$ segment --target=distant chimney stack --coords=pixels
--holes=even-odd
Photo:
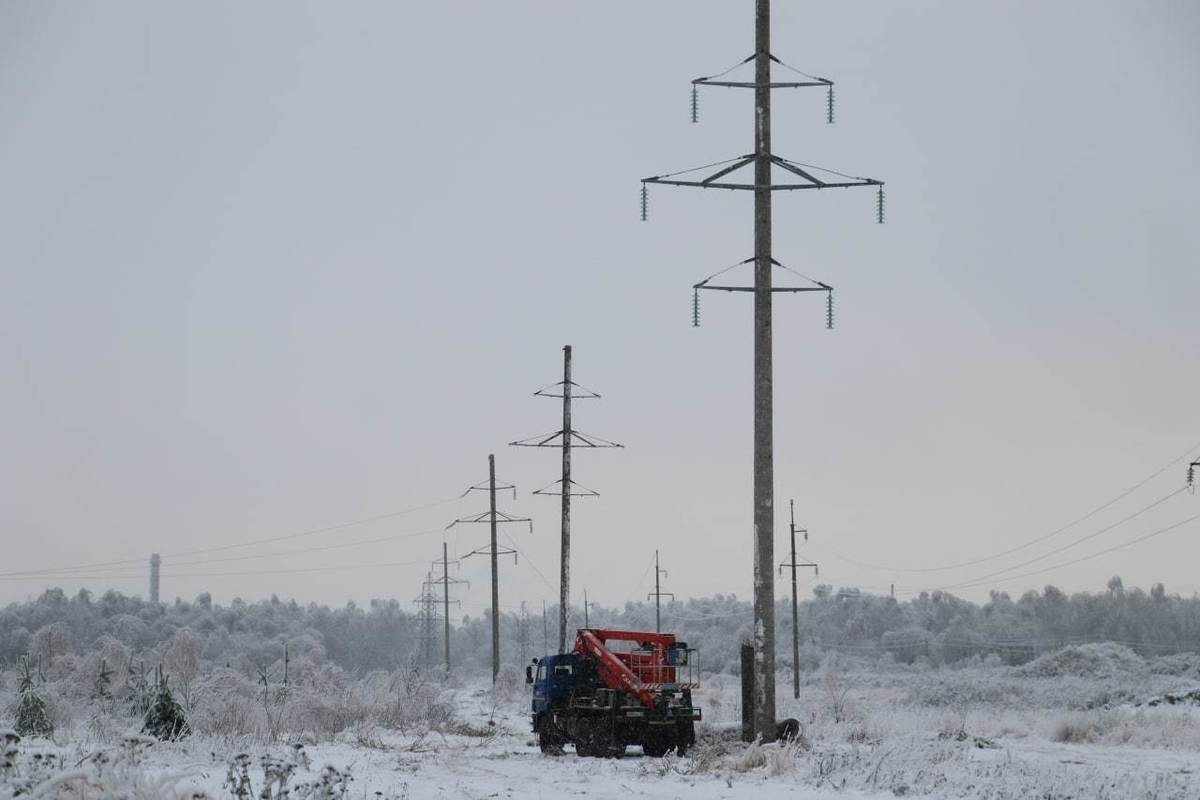
[[[155,553],[150,556],[150,587],[149,591],[150,599],[150,603],[157,604],[160,602],[160,572],[161,558],[159,554]]]

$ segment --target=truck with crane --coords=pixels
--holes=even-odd
[[[701,709],[692,704],[692,691],[697,687],[698,663],[695,649],[676,639],[675,634],[585,628],[579,629],[571,652],[537,658],[526,669],[526,682],[532,685],[532,726],[542,753],[561,755],[563,746],[571,743],[579,756],[620,757],[629,745],[640,746],[646,755],[658,757],[672,751],[682,755],[695,743],[695,723],[701,719]]]

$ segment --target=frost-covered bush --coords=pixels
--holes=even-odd
[[[1018,668],[1018,673],[1027,677],[1048,678],[1067,676],[1077,676],[1087,678],[1108,678],[1118,675],[1147,672],[1146,662],[1129,648],[1110,642],[1065,647],[1040,656],[1028,664]]]
[[[295,745],[287,755],[282,757],[266,755],[259,759],[261,777],[258,781],[259,790],[255,791],[255,776],[251,767],[252,759],[247,753],[238,754],[229,762],[224,787],[230,797],[241,800],[344,800],[347,796],[352,778],[349,770],[339,770],[332,766],[326,766],[313,778],[302,780],[296,778],[299,771],[310,769],[311,765],[302,745]]]
[[[42,695],[35,687],[33,670],[28,659],[23,659],[21,666],[22,671],[18,688],[18,697],[13,714],[15,721],[14,727],[17,734],[23,737],[37,736],[49,738],[53,733],[54,727],[46,701]]]
[[[189,736],[191,732],[184,710],[174,697],[169,687],[169,680],[160,673],[155,698],[146,714],[142,730],[147,734],[163,741],[174,741]]]
[[[165,773],[151,773],[142,768],[143,753],[154,741],[135,734],[126,737],[120,747],[96,753],[76,763],[68,760],[60,754],[42,752],[22,753],[18,738],[0,733],[0,738],[8,742],[0,767],[0,796],[72,800],[205,800],[209,797],[204,791],[187,786],[181,776]]]
[[[526,687],[524,681],[524,675],[511,665],[504,665],[500,670],[496,677],[493,690],[496,702],[508,704],[525,699]]]
[[[393,698],[381,715],[380,723],[403,732],[441,730],[449,725],[453,718],[453,706],[443,698],[441,686],[433,682],[427,672],[412,665],[396,673],[392,682]]]

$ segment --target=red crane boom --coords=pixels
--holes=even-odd
[[[662,683],[675,684],[676,668],[669,662],[668,653],[677,643],[674,634],[596,629],[578,629],[574,651],[594,658],[600,678],[610,688],[624,691],[636,697],[648,710],[654,707],[654,690]],[[608,640],[633,641],[642,649],[629,653],[616,653],[606,646]]]

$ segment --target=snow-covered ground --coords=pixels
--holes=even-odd
[[[1163,692],[1193,689],[1200,684],[1192,674],[1160,674],[1123,661],[1123,652],[1100,648],[1041,659],[1023,667],[978,664],[959,669],[932,670],[831,663],[806,676],[798,699],[792,699],[790,676],[780,675],[779,715],[797,717],[804,727],[801,740],[788,745],[750,746],[737,740],[739,686],[735,675],[711,675],[696,695],[706,715],[697,746],[685,757],[648,758],[632,747],[622,759],[579,758],[569,749],[559,758],[541,755],[529,730],[524,687],[509,687],[498,702],[484,679],[444,688],[441,699],[454,711],[450,719],[433,726],[409,726],[407,732],[375,724],[360,724],[329,737],[284,733],[275,744],[258,737],[198,734],[178,743],[133,744],[133,756],[118,739],[102,742],[81,724],[57,741],[22,741],[12,770],[27,777],[39,770],[77,775],[68,793],[56,795],[43,786],[30,797],[231,797],[230,770],[238,754],[246,754],[247,798],[261,796],[264,756],[278,776],[286,774],[290,798],[586,798],[593,800],[640,798],[792,798],[812,800],[922,796],[944,798],[1141,799],[1200,798],[1200,706],[1187,702],[1149,706],[1145,701]],[[337,792],[341,775],[352,778],[344,795]],[[34,765],[38,752],[54,763],[49,767]]]

